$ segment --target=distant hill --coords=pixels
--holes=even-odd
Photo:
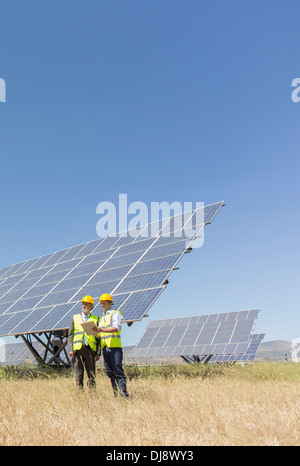
[[[276,341],[262,342],[256,356],[256,360],[285,360],[287,356],[287,358],[291,361],[291,342],[283,340],[274,340]]]
[[[274,360],[279,361],[283,361],[287,359],[291,362],[291,342],[283,340],[276,340],[274,341],[264,342],[261,344],[256,356],[256,361],[261,361],[266,360],[270,361]],[[130,353],[134,346],[129,346],[124,348],[124,360],[126,364],[162,364],[171,363],[178,364],[182,363],[187,364],[179,357],[170,358],[172,357],[164,358],[143,358],[137,359],[128,357]]]

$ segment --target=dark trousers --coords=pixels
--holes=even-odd
[[[102,351],[105,371],[108,377],[110,378],[113,390],[115,395],[117,394],[119,389],[120,395],[127,397],[129,396],[127,390],[126,384],[126,380],[122,366],[122,362],[123,356],[122,348],[112,348],[104,347]]]
[[[83,387],[84,373],[84,367],[87,373],[88,379],[88,385],[90,389],[96,386],[95,379],[96,367],[95,358],[95,354],[92,349],[88,346],[82,346],[82,348],[76,351],[75,354],[73,364],[74,362],[75,377],[76,381],[76,385],[81,388]]]

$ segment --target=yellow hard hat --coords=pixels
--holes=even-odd
[[[91,303],[93,306],[94,304],[94,300],[91,296],[87,295],[88,296],[84,296],[82,300],[82,302]]]
[[[106,293],[103,293],[100,297],[99,302],[104,301],[109,301],[113,302],[113,300],[112,296]]]

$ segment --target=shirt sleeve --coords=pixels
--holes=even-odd
[[[115,311],[112,317],[111,325],[116,328],[118,332],[120,331],[121,327],[122,320],[123,318],[122,314],[119,311]]]

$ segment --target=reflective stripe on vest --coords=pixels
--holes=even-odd
[[[81,314],[77,314],[73,316],[74,327],[73,340],[73,351],[76,351],[82,348],[84,336],[85,336],[86,340],[93,351],[95,352],[97,351],[97,347],[96,338],[94,335],[88,335],[84,332],[82,327],[81,325],[83,322]],[[98,323],[98,317],[94,315],[90,315],[90,316],[87,321],[88,322],[90,321],[94,321],[96,327]]]
[[[102,332],[99,334],[101,343],[101,348],[104,348],[106,346],[110,348],[120,348],[122,347],[120,333],[121,335],[121,327],[119,331],[119,332],[108,333]],[[112,318],[114,313],[119,311],[121,315],[123,315],[121,311],[115,310],[114,309],[107,317],[105,322],[105,314],[100,318],[99,325],[102,328],[107,328],[112,327]]]

